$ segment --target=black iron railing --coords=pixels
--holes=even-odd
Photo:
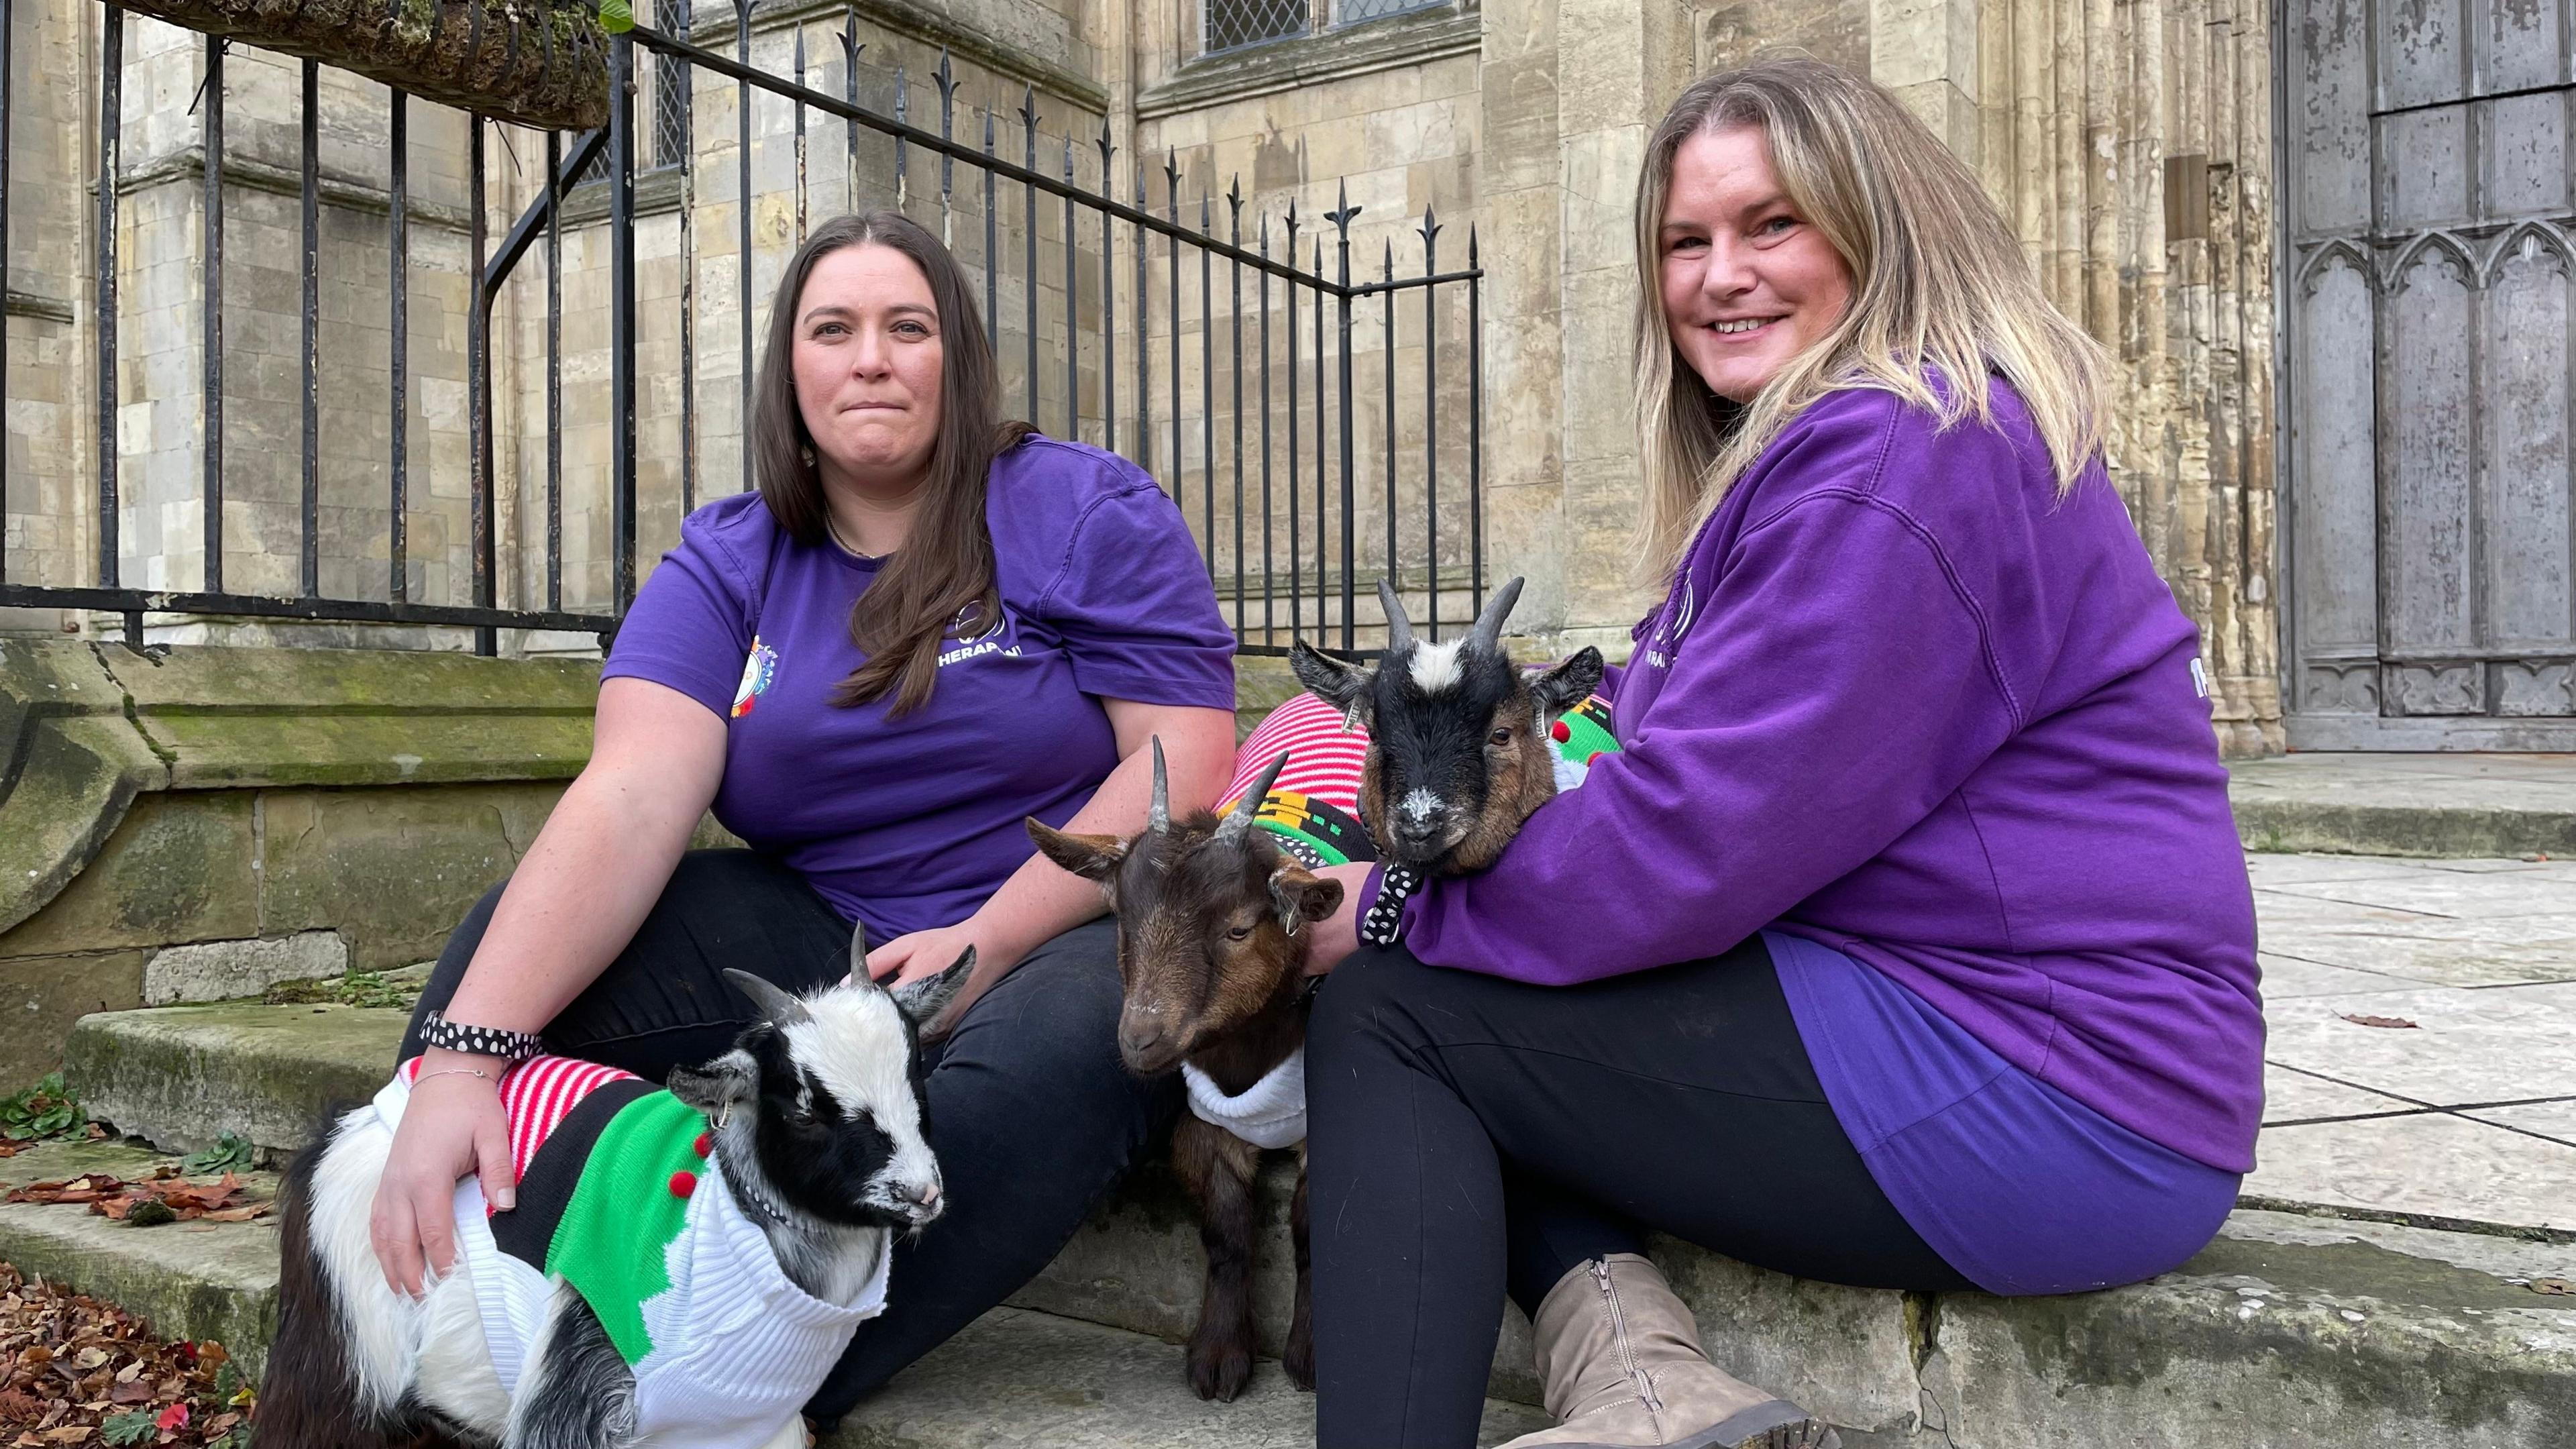
[[[118,224],[124,14],[103,7],[94,260],[97,466],[95,576],[88,584],[13,581],[0,550],[0,604],[116,613],[139,644],[148,616],[181,614],[470,628],[486,654],[502,629],[613,632],[636,587],[639,369],[636,233],[638,169],[677,170],[677,501],[683,513],[701,501],[703,299],[699,243],[702,155],[692,101],[730,83],[736,110],[731,190],[741,422],[749,420],[754,362],[754,100],[793,108],[793,226],[799,242],[809,227],[809,112],[841,120],[848,197],[862,197],[862,134],[892,146],[890,203],[936,213],[945,229],[979,196],[984,309],[997,350],[1018,332],[1020,412],[1043,429],[1120,451],[1152,472],[1184,507],[1245,649],[1278,653],[1297,635],[1352,648],[1374,623],[1373,576],[1395,580],[1434,634],[1483,606],[1481,276],[1472,229],[1463,268],[1439,269],[1440,222],[1427,211],[1405,233],[1420,238],[1420,271],[1400,277],[1390,236],[1373,280],[1355,276],[1349,194],[1319,218],[1200,186],[1193,210],[1177,157],[1129,166],[1134,202],[1118,199],[1112,130],[1042,148],[1039,97],[1024,86],[1015,110],[983,105],[980,147],[959,138],[959,80],[944,53],[932,75],[938,130],[911,124],[912,93],[898,64],[888,109],[861,103],[857,8],[839,34],[839,93],[812,84],[800,23],[787,76],[753,66],[753,0],[734,0],[732,55],[692,42],[684,7],[670,31],[641,26],[613,40],[609,124],[580,134],[545,133],[539,192],[493,245],[487,213],[487,138],[500,123],[471,119],[466,170],[467,583],[459,598],[414,598],[408,525],[414,494],[409,318],[413,272],[407,96],[392,91],[386,117],[390,188],[385,277],[391,352],[384,589],[323,589],[318,65],[301,61],[301,518],[298,587],[290,593],[226,589],[224,57],[231,42],[207,35],[198,110],[203,164],[202,585],[195,590],[135,588],[120,540],[119,368]],[[603,184],[606,192],[610,572],[605,597],[568,607],[564,580],[564,237],[566,202]],[[541,482],[512,473],[513,506],[544,519],[544,573],[503,592],[495,523],[502,483],[494,449],[494,307],[529,252],[543,246],[543,386],[513,383],[545,420]],[[635,100],[639,52],[654,59],[653,156],[639,156]],[[8,88],[11,0],[0,0],[0,113],[20,101]],[[0,254],[9,228],[7,122],[0,120]],[[1465,478],[1443,525],[1442,450]],[[1044,396],[1046,353],[1063,350],[1062,395]],[[1399,419],[1400,392],[1419,390],[1419,436]],[[1043,221],[1060,226],[1061,261],[1041,256]],[[744,424],[733,485],[751,477],[750,429]],[[1002,315],[1006,283],[1021,293],[1018,318]],[[1359,456],[1363,431],[1382,447],[1383,459]],[[0,459],[0,516],[7,515],[9,478]]]

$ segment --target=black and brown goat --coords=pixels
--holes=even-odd
[[[1301,1069],[1306,1017],[1304,928],[1333,914],[1344,894],[1339,883],[1317,877],[1289,858],[1254,818],[1287,757],[1275,759],[1225,818],[1203,810],[1172,820],[1159,740],[1153,744],[1153,789],[1147,828],[1132,838],[1061,833],[1032,818],[1026,828],[1041,850],[1060,867],[1103,885],[1119,924],[1119,956],[1125,995],[1118,1044],[1129,1069],[1147,1076],[1182,1068],[1219,1097],[1241,1100]],[[1195,1114],[1185,1114],[1173,1134],[1172,1163],[1198,1211],[1207,1264],[1201,1313],[1186,1352],[1189,1381],[1201,1398],[1231,1401],[1249,1379],[1255,1346],[1251,1278],[1258,1221],[1253,1182],[1262,1147]],[[1282,1365],[1299,1387],[1313,1387],[1301,1079],[1294,1094],[1299,1175],[1292,1206],[1296,1286],[1294,1312]]]
[[[1337,659],[1296,641],[1290,663],[1300,682],[1371,735],[1359,799],[1360,814],[1387,859],[1427,875],[1470,873],[1490,866],[1534,810],[1558,793],[1557,754],[1548,731],[1557,718],[1588,699],[1601,682],[1605,667],[1599,651],[1588,646],[1543,672],[1527,673],[1504,654],[1499,637],[1524,583],[1515,577],[1492,597],[1466,637],[1439,643],[1419,641],[1393,591],[1381,580],[1378,591],[1388,619],[1388,644],[1376,668]]]

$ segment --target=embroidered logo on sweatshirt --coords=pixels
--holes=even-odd
[[[740,718],[749,714],[755,706],[757,698],[768,691],[775,679],[778,657],[775,650],[763,644],[756,635],[746,662],[730,712],[732,718]]]
[[[2210,683],[2208,673],[2203,659],[2196,655],[2190,661],[2190,671],[2196,696],[2206,700],[2210,695]]]

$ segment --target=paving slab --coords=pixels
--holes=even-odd
[[[2456,1107],[2576,1096],[2576,1004],[2559,1005],[2527,987],[2463,990],[2426,987],[2408,991],[2297,998],[2272,1004],[2267,1013],[2269,1032],[2266,1059],[2343,1083],[2436,1107]],[[2415,1026],[2394,1028],[2359,1024],[2353,1017],[2414,1022]]]
[[[2576,1147],[2468,1116],[2431,1112],[2265,1128],[2260,1138],[2257,1168],[2244,1182],[2245,1194],[2266,1201],[2356,1208],[2413,1221],[2561,1232],[2576,1236]]]
[[[0,1259],[27,1273],[101,1298],[140,1316],[164,1337],[221,1341],[255,1380],[275,1324],[279,1229],[273,1217],[242,1223],[174,1223],[142,1228],[91,1213],[85,1205],[0,1203]],[[0,1161],[0,1192],[40,1181],[67,1181],[92,1172],[128,1179],[141,1178],[169,1157],[136,1143],[45,1143]],[[242,1174],[254,1195],[274,1195],[275,1175],[255,1171]]]
[[[2513,1106],[2470,1110],[2462,1114],[2479,1121],[2495,1124],[2559,1142],[2576,1145],[2576,1099],[2561,1099]]]
[[[821,1449],[1302,1449],[1313,1444],[1313,1396],[1297,1391],[1273,1361],[1260,1362],[1245,1393],[1231,1404],[1197,1400],[1185,1381],[1181,1350],[1150,1337],[1039,1313],[1005,1308],[988,1314],[893,1380],[822,1440]],[[1526,1405],[1489,1401],[1478,1443],[1490,1445],[1548,1426],[1546,1415]]]
[[[2372,1116],[2405,1114],[2430,1110],[2419,1104],[2371,1091],[2268,1061],[2265,1072],[2264,1127]]]
[[[2301,997],[2360,994],[2377,991],[2401,991],[2419,988],[2423,983],[2414,979],[2348,967],[2328,965],[2270,952],[2259,952],[2262,997],[2267,1004]]]

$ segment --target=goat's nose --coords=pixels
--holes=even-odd
[[[935,1181],[923,1183],[915,1192],[913,1201],[925,1208],[935,1207],[940,1199],[941,1193],[940,1185]]]
[[[1160,1020],[1128,1018],[1122,1021],[1119,1028],[1119,1036],[1122,1049],[1130,1054],[1146,1052],[1160,1044],[1167,1034]]]

